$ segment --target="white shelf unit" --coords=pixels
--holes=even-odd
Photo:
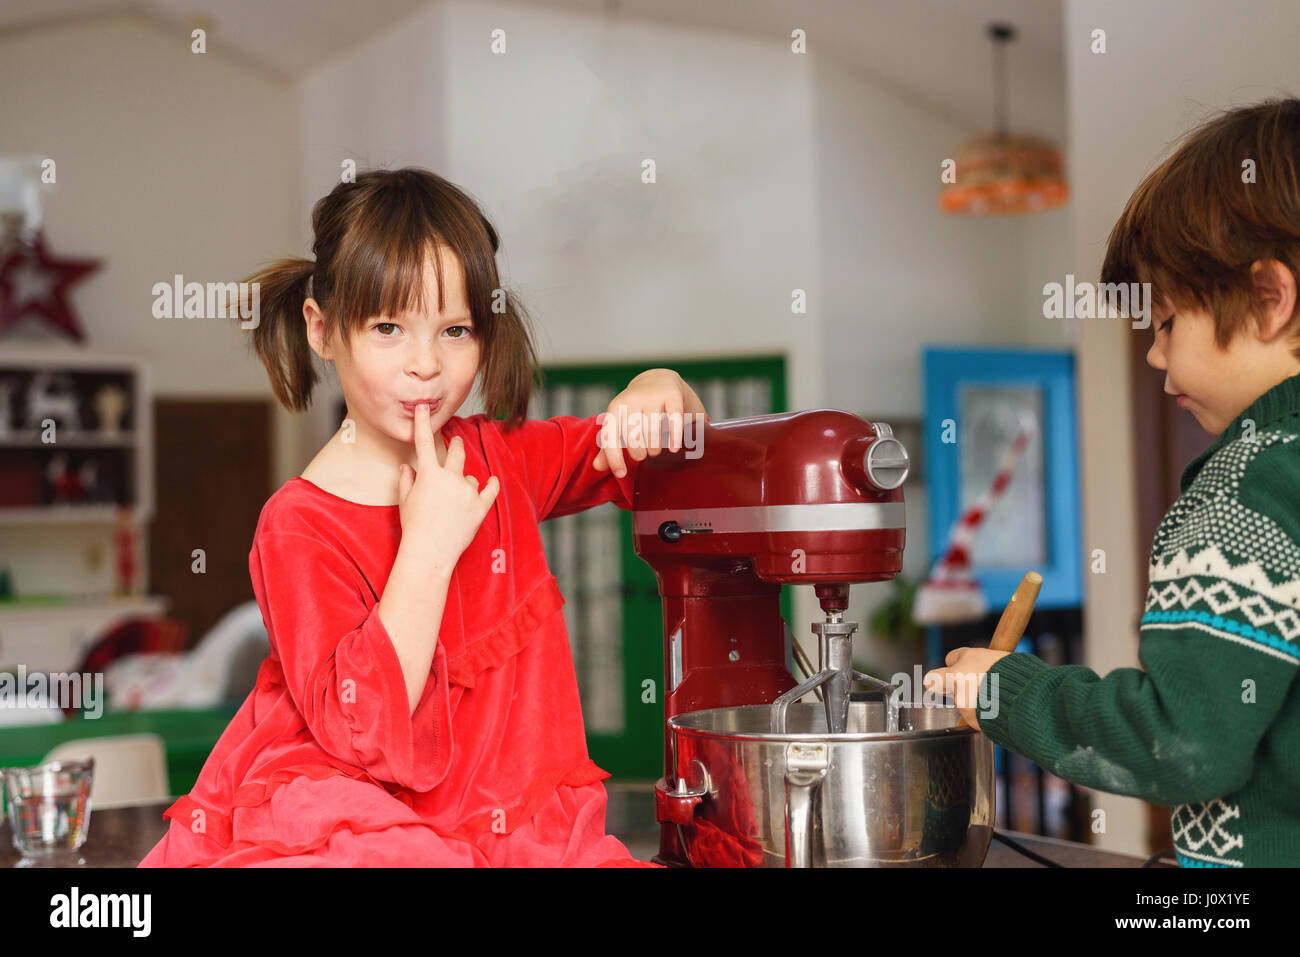
[[[135,615],[164,615],[169,601],[161,596],[115,594],[114,532],[118,519],[118,504],[109,502],[0,504],[0,568],[8,568],[15,600],[0,600],[0,671],[22,664],[30,671],[71,671],[93,642],[115,623]],[[155,510],[153,414],[148,362],[135,358],[105,354],[76,346],[18,344],[0,341],[0,377],[17,377],[26,383],[31,375],[42,371],[71,377],[75,388],[92,376],[121,383],[129,397],[129,411],[120,433],[100,433],[94,408],[80,401],[82,429],[56,428],[54,443],[42,443],[39,432],[15,420],[25,409],[25,388],[13,395],[9,426],[0,436],[0,468],[27,469],[27,487],[33,465],[42,470],[56,452],[69,453],[71,466],[84,454],[99,454],[113,475],[125,480],[117,495],[125,495],[137,536],[137,582],[149,581],[147,531]],[[66,595],[66,601],[49,602],[48,595]],[[125,463],[107,463],[112,455],[125,457]],[[24,603],[23,595],[39,595],[43,598]]]
[[[71,376],[75,382],[78,375],[122,374],[127,381],[132,421],[131,429],[108,435],[93,429],[58,429],[52,446],[42,442],[39,431],[11,422],[9,434],[0,434],[0,462],[12,451],[47,448],[69,451],[124,449],[131,452],[131,486],[135,493],[130,503],[135,521],[142,526],[152,518],[154,509],[152,400],[148,364],[140,359],[86,352],[70,347],[17,346],[6,343],[0,350],[0,378],[15,374],[30,374],[42,371]],[[116,508],[110,504],[95,503],[86,505],[68,504],[38,505],[0,505],[0,524],[80,521],[110,523],[116,521]]]

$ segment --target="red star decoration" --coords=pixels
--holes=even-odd
[[[77,340],[84,340],[85,336],[67,299],[68,288],[100,268],[101,260],[58,258],[51,255],[46,248],[43,233],[38,233],[31,247],[21,246],[8,254],[0,265],[0,332],[10,328],[29,315],[43,316],[51,325]]]

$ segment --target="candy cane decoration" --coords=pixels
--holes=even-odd
[[[1021,416],[1019,429],[1003,454],[992,482],[979,499],[962,513],[951,530],[947,550],[935,564],[928,579],[918,590],[913,609],[913,618],[919,624],[950,624],[979,619],[988,610],[985,596],[971,574],[971,554],[975,537],[982,522],[998,501],[1011,481],[1017,463],[1036,431],[1032,417],[1026,414]]]

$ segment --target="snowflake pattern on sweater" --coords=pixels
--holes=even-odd
[[[1300,546],[1270,516],[1252,510],[1238,499],[1241,483],[1252,462],[1271,445],[1293,443],[1298,436],[1277,430],[1230,441],[1211,455],[1163,519],[1153,541],[1143,627],[1159,630],[1192,627],[1292,663],[1300,661],[1300,609]],[[1245,839],[1240,827],[1242,807],[1230,798],[1180,804],[1172,810],[1171,823],[1176,852],[1183,866],[1241,866]]]

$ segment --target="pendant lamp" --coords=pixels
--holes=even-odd
[[[956,152],[953,182],[944,182],[939,202],[942,211],[955,214],[1000,215],[1043,211],[1061,206],[1068,200],[1069,188],[1062,172],[1063,165],[1060,153],[1050,142],[1038,137],[1008,134],[1005,113],[1005,46],[1015,35],[1014,27],[1006,24],[989,24],[988,33],[994,43],[994,132],[977,137],[962,144]]]

